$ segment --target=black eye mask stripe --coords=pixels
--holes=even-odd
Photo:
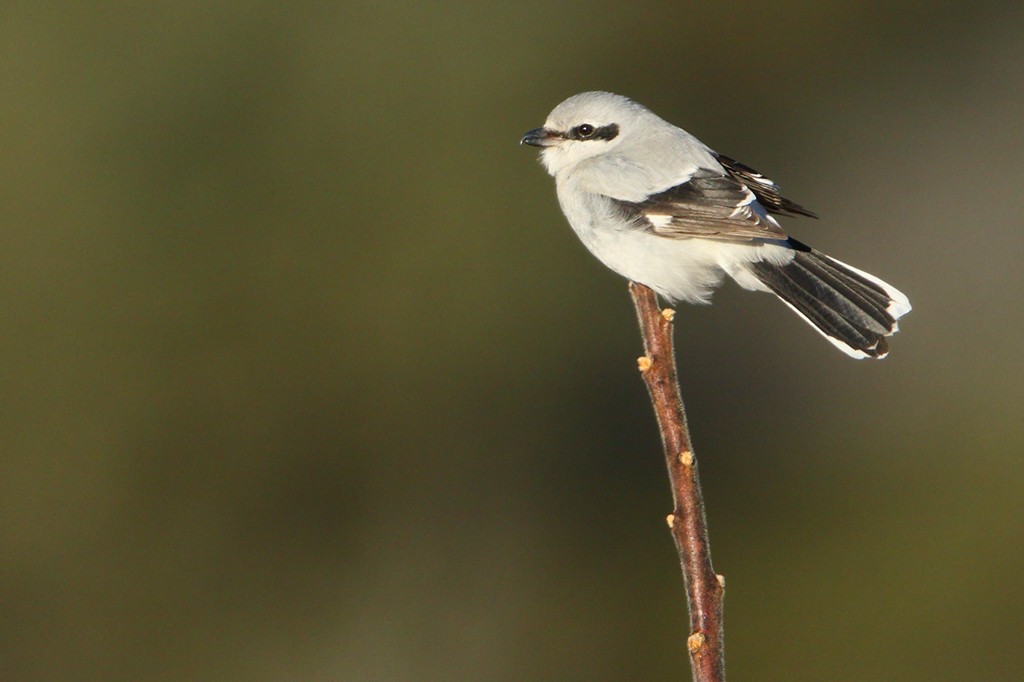
[[[618,136],[619,132],[619,126],[613,123],[596,128],[593,132],[588,135],[584,135],[579,132],[579,128],[574,128],[564,135],[567,139],[580,140],[611,140]]]
[[[610,124],[605,126],[600,127],[592,134],[591,139],[611,140],[618,136],[619,132],[619,128],[617,124]]]

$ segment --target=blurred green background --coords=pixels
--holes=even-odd
[[[569,94],[603,88],[631,96],[723,152],[766,173],[823,220],[783,221],[796,237],[899,286],[916,305],[884,363],[849,360],[774,299],[724,286],[712,307],[682,307],[676,333],[683,387],[703,474],[716,570],[726,575],[727,663],[732,680],[1020,680],[1024,674],[1024,418],[1021,188],[1024,179],[1024,7],[1019,3],[714,3],[184,2],[6,3],[0,11],[0,319],[2,452],[0,456],[0,678],[7,680],[687,680],[685,603],[674,549],[663,521],[671,502],[652,414],[634,364],[641,346],[625,284],[585,252],[559,214],[552,181],[518,139]]]

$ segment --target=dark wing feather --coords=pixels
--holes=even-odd
[[[694,237],[734,241],[749,241],[754,239],[785,240],[787,236],[773,219],[764,214],[758,205],[756,193],[731,176],[707,169],[699,169],[685,182],[652,196],[641,202],[630,202],[615,200],[617,206],[642,229],[667,238],[690,238]]]
[[[783,215],[817,217],[814,213],[782,196],[779,187],[772,181],[752,168],[723,155],[715,154],[716,158],[732,177],[750,189],[756,196],[758,200],[769,213]]]

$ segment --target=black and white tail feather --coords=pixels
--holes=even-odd
[[[899,331],[897,319],[911,310],[909,298],[892,286],[873,276],[790,239],[789,244],[796,252],[788,264],[778,265],[766,261],[750,264],[750,270],[759,281],[843,352],[855,358],[884,358],[888,353],[887,337]]]

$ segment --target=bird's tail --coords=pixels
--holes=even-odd
[[[892,286],[869,274],[842,263],[791,239],[796,256],[784,266],[763,261],[750,264],[752,274],[842,351],[856,358],[884,358],[888,352],[887,337],[898,331],[897,320],[912,309],[908,298]]]

